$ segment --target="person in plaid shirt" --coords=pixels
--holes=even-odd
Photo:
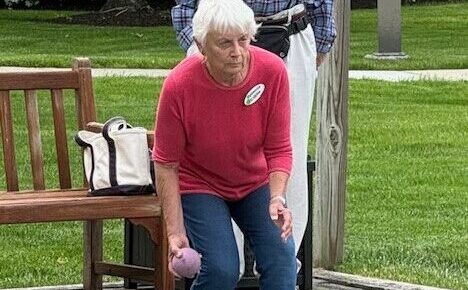
[[[291,139],[293,151],[293,166],[286,195],[289,209],[291,210],[293,218],[293,235],[296,247],[296,255],[299,248],[307,225],[308,209],[307,168],[307,148],[309,136],[309,126],[311,117],[317,68],[325,61],[326,54],[330,51],[336,35],[336,31],[333,16],[333,0],[243,0],[254,12],[257,22],[266,24],[270,19],[276,22],[285,19],[289,21],[295,17],[304,14],[307,25],[304,29],[290,36],[290,51],[284,59],[288,72],[291,91]],[[177,38],[181,46],[189,55],[197,51],[197,46],[193,43],[192,18],[196,10],[198,2],[204,0],[176,0],[177,5],[172,8],[172,20]],[[241,274],[244,270],[243,239],[241,232],[237,229],[237,239],[241,264]]]
[[[325,56],[330,50],[336,36],[336,32],[333,19],[333,0],[307,0],[303,1],[297,0],[276,0],[264,1],[246,0],[247,5],[251,7],[257,17],[264,17],[273,15],[290,8],[302,2],[305,6],[308,20],[312,27],[316,45],[317,57],[317,67],[323,63]],[[176,0],[177,5],[172,10],[172,22],[177,34],[177,38],[182,48],[186,51],[190,48],[193,43],[192,32],[192,20],[198,0]]]

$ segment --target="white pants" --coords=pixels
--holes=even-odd
[[[314,95],[315,81],[317,72],[316,67],[316,50],[315,39],[310,23],[307,28],[296,34],[290,36],[290,49],[285,61],[289,77],[291,96],[291,139],[293,151],[293,162],[291,175],[289,181],[286,195],[289,209],[291,210],[293,219],[293,236],[296,246],[296,254],[297,254],[306,228],[308,217],[308,207],[309,203],[308,199],[307,176],[307,150],[309,135],[309,126],[311,117]],[[241,278],[245,270],[244,245],[243,234],[233,221],[233,226],[239,251]],[[189,55],[198,52],[196,45],[192,44],[187,53]]]
[[[288,206],[292,213],[293,221],[293,235],[296,246],[296,255],[299,248],[307,225],[309,204],[308,197],[307,170],[307,151],[309,136],[309,126],[311,118],[314,95],[315,81],[317,73],[316,66],[316,51],[314,35],[310,25],[303,32],[291,36],[291,47],[286,60],[286,65],[288,70],[291,92],[291,139],[293,151],[293,161],[292,172],[289,180],[286,194],[287,198]]]

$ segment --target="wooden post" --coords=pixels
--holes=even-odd
[[[316,192],[314,196],[313,225],[313,260],[314,267],[319,267],[330,269],[342,261],[344,241],[344,220],[346,181],[348,124],[348,69],[350,13],[350,0],[334,1],[335,20],[337,31],[337,37],[327,62],[320,67],[317,82],[317,135],[316,139],[317,180]]]

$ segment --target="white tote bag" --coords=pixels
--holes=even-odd
[[[89,195],[95,196],[108,195],[130,195],[150,193],[154,193],[150,169],[151,167],[147,139],[147,130],[144,128],[131,126],[121,117],[115,117],[108,120],[104,125],[101,133],[96,133],[84,130],[79,131],[75,137],[76,143],[82,147],[84,151],[83,154],[85,173],[89,186]]]

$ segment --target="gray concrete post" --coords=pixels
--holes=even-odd
[[[383,59],[396,59],[407,58],[407,55],[401,52],[401,0],[377,0],[378,18],[378,52],[371,55],[367,55],[366,58]]]
[[[379,43],[378,52],[381,53],[397,53],[401,52],[401,4],[400,0],[377,0],[378,10],[378,39]]]

